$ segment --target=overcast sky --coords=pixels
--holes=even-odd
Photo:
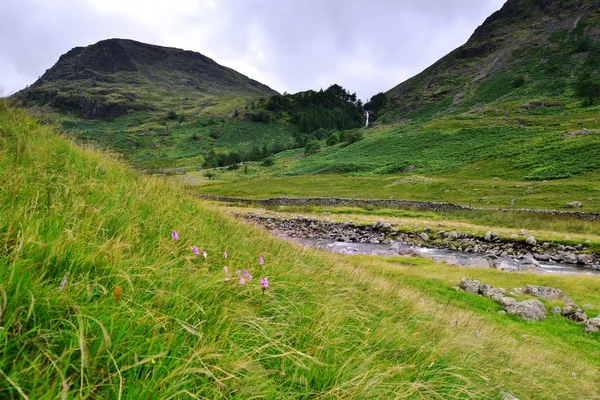
[[[59,56],[76,46],[85,46],[107,38],[127,38],[149,43],[197,51],[279,91],[295,93],[302,90],[326,88],[335,82],[365,99],[381,91],[385,91],[419,72],[455,48],[465,43],[474,30],[492,13],[503,6],[503,0],[175,0],[0,0],[0,88],[7,95],[32,83],[57,61]]]

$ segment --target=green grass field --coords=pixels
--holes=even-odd
[[[495,271],[461,270],[423,260],[336,256],[302,248],[274,238],[261,229],[233,220],[221,211],[186,194],[180,186],[161,179],[141,176],[110,155],[93,149],[83,149],[56,134],[51,126],[40,125],[21,110],[0,102],[0,376],[0,397],[7,398],[288,398],[430,398],[499,399],[503,390],[522,398],[598,398],[598,335],[584,335],[582,326],[554,316],[538,324],[496,314],[497,307],[492,301],[451,290],[461,276],[477,277],[494,285],[517,286],[532,283],[560,286],[577,302],[589,302],[600,310],[600,280],[593,278],[509,275]],[[247,269],[255,277],[241,287],[234,271]],[[192,245],[209,254],[207,259],[192,252]],[[269,278],[269,287],[263,294],[259,279]],[[265,265],[258,264],[258,256],[265,257]],[[180,239],[170,238],[175,229]]]

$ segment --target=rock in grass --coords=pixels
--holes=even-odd
[[[554,315],[561,315],[562,311],[562,309],[560,307],[556,306],[552,308],[551,313]]]
[[[419,238],[424,241],[427,242],[430,240],[429,235],[427,233],[423,232],[419,234]]]
[[[500,394],[501,396],[501,400],[519,400],[518,398],[509,393],[505,392],[501,392]]]
[[[600,332],[600,317],[596,317],[598,318],[593,318],[586,321],[584,331],[587,333],[591,333]]]
[[[486,284],[484,284],[480,286],[479,293],[484,297],[486,297],[493,298],[495,295],[502,294],[500,289],[495,288],[490,285]]]
[[[582,207],[582,203],[580,202],[569,202],[571,203],[567,203],[563,206],[566,208],[577,208]]]
[[[531,246],[535,246],[537,245],[537,241],[534,236],[530,236],[526,239],[526,243]]]
[[[481,285],[480,281],[476,280],[469,280],[471,279],[465,277],[461,279],[460,284],[459,283],[460,288],[469,293],[478,294],[479,294],[480,287]]]
[[[564,300],[569,303],[573,303],[565,294],[562,290],[555,288],[548,287],[542,286],[526,285],[525,294],[535,297],[542,298],[550,300]]]
[[[583,322],[587,320],[587,314],[580,308],[573,304],[565,306],[560,313],[565,317],[577,322]]]
[[[545,319],[547,311],[543,303],[536,299],[530,299],[520,302],[516,302],[507,306],[506,311],[511,314],[516,315],[524,319],[532,321],[537,321]]]
[[[528,231],[524,229],[523,229],[519,231],[518,234],[520,236],[526,236],[528,235]]]

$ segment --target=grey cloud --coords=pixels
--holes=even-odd
[[[321,88],[337,82],[364,98],[390,88],[416,73],[466,41],[475,28],[503,4],[504,0],[374,0],[367,2],[355,0],[218,0],[215,15],[207,15],[207,8],[200,2],[191,3],[186,16],[158,32],[140,23],[133,23],[128,15],[98,15],[82,2],[57,1],[50,7],[33,0],[5,0],[0,5],[0,15],[11,15],[0,28],[0,86],[13,87],[2,77],[12,71],[22,77],[21,86],[34,80],[57,60],[58,56],[76,45],[86,45],[110,37],[128,37],[138,40],[199,51],[221,63],[235,68],[235,60],[242,60],[260,72],[266,83],[278,90],[296,91]],[[262,57],[255,56],[257,45]],[[203,36],[194,38],[196,31]],[[254,78],[251,72],[241,71]],[[173,22],[156,21],[161,24]]]

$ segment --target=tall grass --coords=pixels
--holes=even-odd
[[[502,336],[501,326],[489,325],[461,308],[432,300],[405,288],[400,280],[371,274],[340,258],[301,249],[227,217],[211,207],[197,201],[172,184],[139,175],[111,156],[92,149],[82,149],[56,134],[52,127],[42,125],[2,100],[0,104],[0,360],[0,398],[128,398],[133,399],[168,398],[499,398],[500,389],[542,398],[596,397],[595,365],[545,347],[540,348]],[[562,373],[544,360],[557,361],[557,366],[581,371],[577,383],[561,379]],[[235,270],[248,270],[255,278],[241,287]],[[271,284],[263,294],[258,281],[265,275]],[[208,253],[207,259],[190,251],[193,245]],[[457,327],[447,326],[457,315],[462,323]],[[481,341],[473,342],[475,328],[482,332]],[[180,240],[171,239],[172,230],[177,230]],[[267,262],[258,264],[261,254]]]

